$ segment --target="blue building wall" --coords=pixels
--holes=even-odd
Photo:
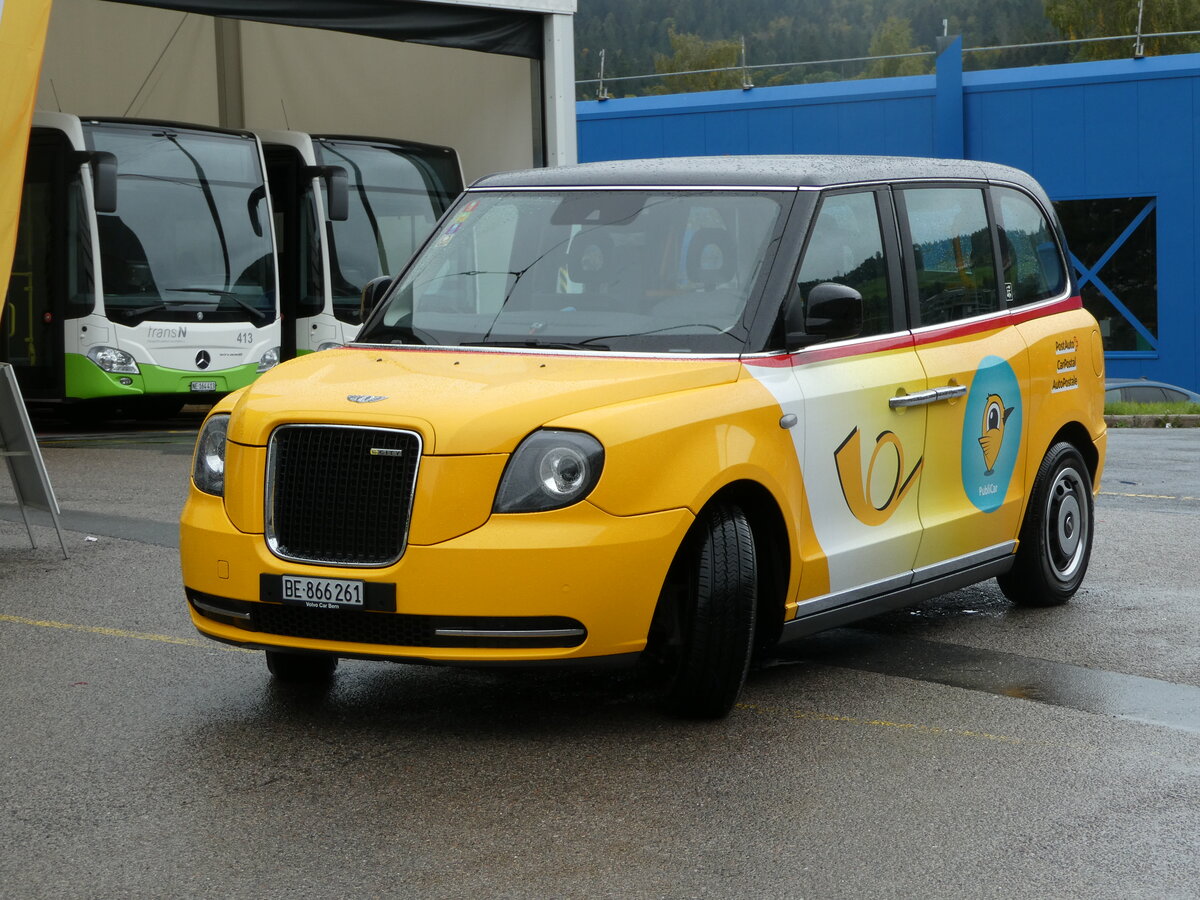
[[[1137,348],[1108,352],[1109,376],[1157,378],[1200,390],[1200,290],[1200,54],[962,73],[959,43],[940,57],[938,75],[582,102],[577,107],[580,161],[671,156],[777,153],[833,153],[935,156],[961,147],[963,157],[1010,164],[1034,174],[1055,202],[1120,197],[1154,198],[1158,286],[1157,336],[1143,327]],[[1122,312],[1120,297],[1111,296],[1116,310]]]

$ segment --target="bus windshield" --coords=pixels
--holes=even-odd
[[[277,318],[274,255],[264,180],[256,141],[252,137],[146,124],[92,123],[86,127],[92,150],[112,152],[118,160],[117,213],[97,215],[105,311],[113,320],[127,325],[149,320],[182,321],[247,321],[259,327]]]
[[[344,221],[332,221],[328,223],[332,294],[335,315],[342,321],[358,324],[362,289],[369,280],[381,275],[395,274],[405,265],[461,189],[461,180],[453,154],[447,151],[322,138],[313,141],[320,165],[340,166],[347,171],[349,186],[349,217]]]

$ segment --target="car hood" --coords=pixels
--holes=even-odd
[[[452,455],[511,452],[525,435],[566,415],[653,396],[736,381],[742,368],[738,359],[624,357],[605,354],[499,352],[455,349],[350,348],[314,353],[279,366],[259,378],[239,397],[230,424],[229,439],[243,445],[264,446],[273,428],[286,423],[340,424],[408,428],[421,432],[426,454]]]

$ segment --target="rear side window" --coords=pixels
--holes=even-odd
[[[998,293],[995,260],[983,189],[972,188],[909,188],[900,191],[906,213],[914,267],[917,325],[935,325],[998,311],[1003,307]]]
[[[1121,399],[1126,402],[1147,403],[1161,403],[1170,400],[1163,388],[1155,386],[1134,386],[1121,388]],[[1186,399],[1183,395],[1179,395],[1181,399]]]
[[[874,192],[832,195],[825,198],[818,213],[797,279],[796,301],[804,302],[815,285],[832,282],[851,287],[861,294],[863,302],[863,323],[861,337],[894,331],[892,306],[887,267]],[[802,314],[789,311],[789,320],[802,320]]]
[[[1002,283],[1008,302],[1013,305],[1029,304],[1060,295],[1066,289],[1066,272],[1053,230],[1041,210],[1033,200],[1022,192],[1010,188],[996,187],[993,192],[1002,257]]]

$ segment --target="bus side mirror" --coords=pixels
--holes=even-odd
[[[392,282],[391,276],[382,275],[374,278],[367,282],[362,291],[360,306],[360,321],[365,321],[378,305],[386,293]]]
[[[305,178],[322,178],[325,184],[327,213],[328,218],[332,221],[346,221],[349,216],[349,197],[348,176],[346,170],[340,166],[309,166],[304,168],[302,173]]]
[[[117,158],[112,152],[98,151],[78,151],[69,155],[71,165],[78,166],[88,163],[91,169],[93,188],[93,205],[97,213],[115,213],[117,209]]]

